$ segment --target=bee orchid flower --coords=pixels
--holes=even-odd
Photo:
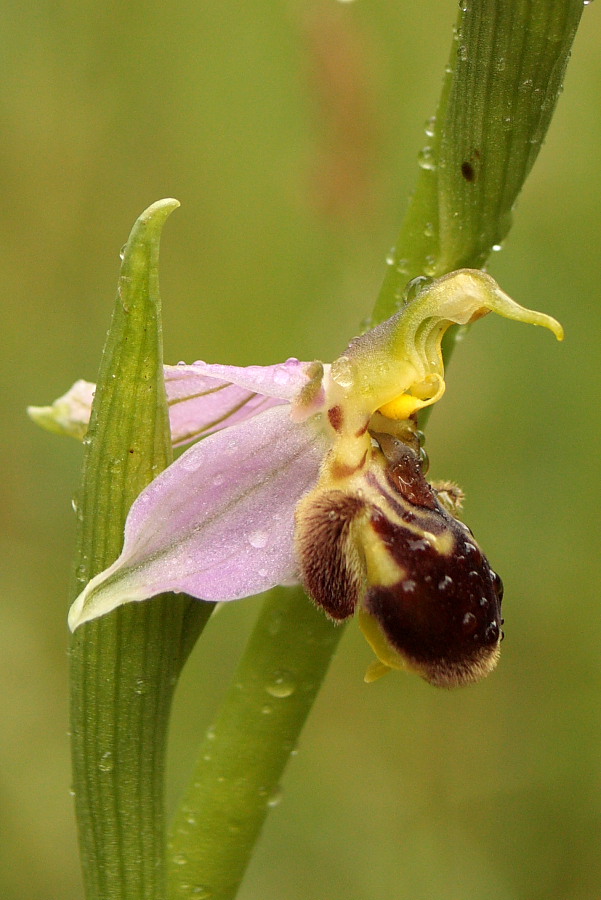
[[[163,592],[184,592],[205,601],[229,601],[261,592],[277,585],[300,581],[314,602],[337,622],[357,614],[362,630],[378,657],[365,678],[372,680],[392,668],[410,668],[435,685],[450,686],[476,681],[495,667],[501,638],[501,583],[468,529],[455,515],[456,489],[430,485],[425,477],[416,422],[417,411],[438,401],[445,389],[441,341],[450,324],[465,325],[492,311],[516,321],[546,326],[561,340],[562,328],[553,318],[518,306],[485,273],[465,268],[428,284],[390,319],[356,339],[331,366],[292,359],[280,365],[242,368],[198,363],[166,367],[165,376],[174,444],[197,441],[140,493],[127,517],[122,554],[111,566],[91,580],[70,609],[69,625],[73,629],[128,602],[141,601]],[[69,395],[61,399],[63,419]]]

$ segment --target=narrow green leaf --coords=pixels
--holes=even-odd
[[[167,723],[174,685],[186,655],[210,614],[211,606],[180,596],[160,598],[124,609],[82,627],[73,636],[71,648],[71,710],[73,782],[87,900],[164,900],[164,843],[163,776]],[[160,232],[167,217],[179,204],[174,200],[162,200],[150,207],[137,221],[125,247],[112,323],[104,350],[85,449],[81,488],[77,506],[78,528],[73,598],[91,577],[112,563],[121,551],[125,518],[134,498],[171,460],[171,444],[163,374],[158,263]]]

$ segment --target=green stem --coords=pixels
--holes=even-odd
[[[268,810],[279,801],[281,776],[316,696],[343,631],[342,627],[335,627],[309,602],[301,589],[278,588],[270,592],[222,706],[201,747],[199,761],[188,789],[182,800],[172,830],[170,845],[170,899],[229,900],[235,897]]]
[[[71,713],[73,785],[87,900],[164,900],[164,842],[163,775],[168,716],[173,688],[184,661],[212,608],[181,596],[162,598],[128,607],[81,627],[73,636],[71,651]],[[179,203],[167,199],[153,205],[137,221],[125,249],[113,319],[103,355],[85,453],[79,502],[74,597],[96,573],[114,561],[121,551],[125,517],[134,498],[171,460],[171,442],[163,376],[158,263],[160,233],[166,218]]]

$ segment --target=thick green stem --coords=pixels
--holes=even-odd
[[[308,600],[300,588],[279,588],[270,592],[225,699],[203,743],[195,772],[177,813],[170,842],[170,899],[231,900],[236,894],[268,810],[277,803],[280,795],[280,780],[287,761],[294,748],[343,631],[327,620]]]
[[[165,900],[163,775],[168,716],[173,689],[183,662],[211,612],[211,606],[180,597],[160,597],[148,603],[136,604],[82,626],[73,636],[71,651],[71,711],[73,784],[87,900]],[[134,498],[171,460],[171,443],[163,377],[158,264],[160,231],[166,218],[178,204],[172,199],[153,204],[138,220],[125,247],[116,304],[102,360],[89,431],[85,441],[84,465],[77,512],[78,522],[74,597],[97,572],[107,567],[120,554],[125,518]]]

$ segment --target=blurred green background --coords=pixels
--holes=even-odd
[[[101,3],[97,1],[9,3],[3,9],[0,96],[0,270],[2,281],[2,546],[0,778],[0,894],[4,900],[73,900],[82,896],[69,788],[66,607],[74,522],[70,500],[78,481],[81,447],[36,429],[23,415],[26,403],[48,404],[79,376],[94,380],[116,285],[120,249],[137,215],[155,199],[175,195],[183,205],[164,230],[162,266],[166,358],[244,363],[338,356],[374,302],[416,173],[425,120],[434,110],[456,10],[455,0],[362,0],[348,5],[329,0]],[[551,133],[519,202],[514,229],[490,270],[515,300],[559,317],[568,335],[561,347],[546,333],[490,318],[476,327],[454,357],[445,397],[427,427],[432,477],[454,478],[467,490],[466,518],[506,583],[506,639],[500,669],[482,685],[448,694],[400,673],[368,686],[361,680],[371,655],[357,628],[350,626],[284,781],[282,803],[271,814],[239,900],[522,900],[595,900],[601,896],[601,723],[594,701],[601,687],[599,576],[599,403],[599,331],[601,18],[595,4],[585,12]],[[187,780],[198,740],[222,693],[259,607],[257,599],[227,606],[214,618],[185,672],[176,702],[171,747],[170,802]]]

